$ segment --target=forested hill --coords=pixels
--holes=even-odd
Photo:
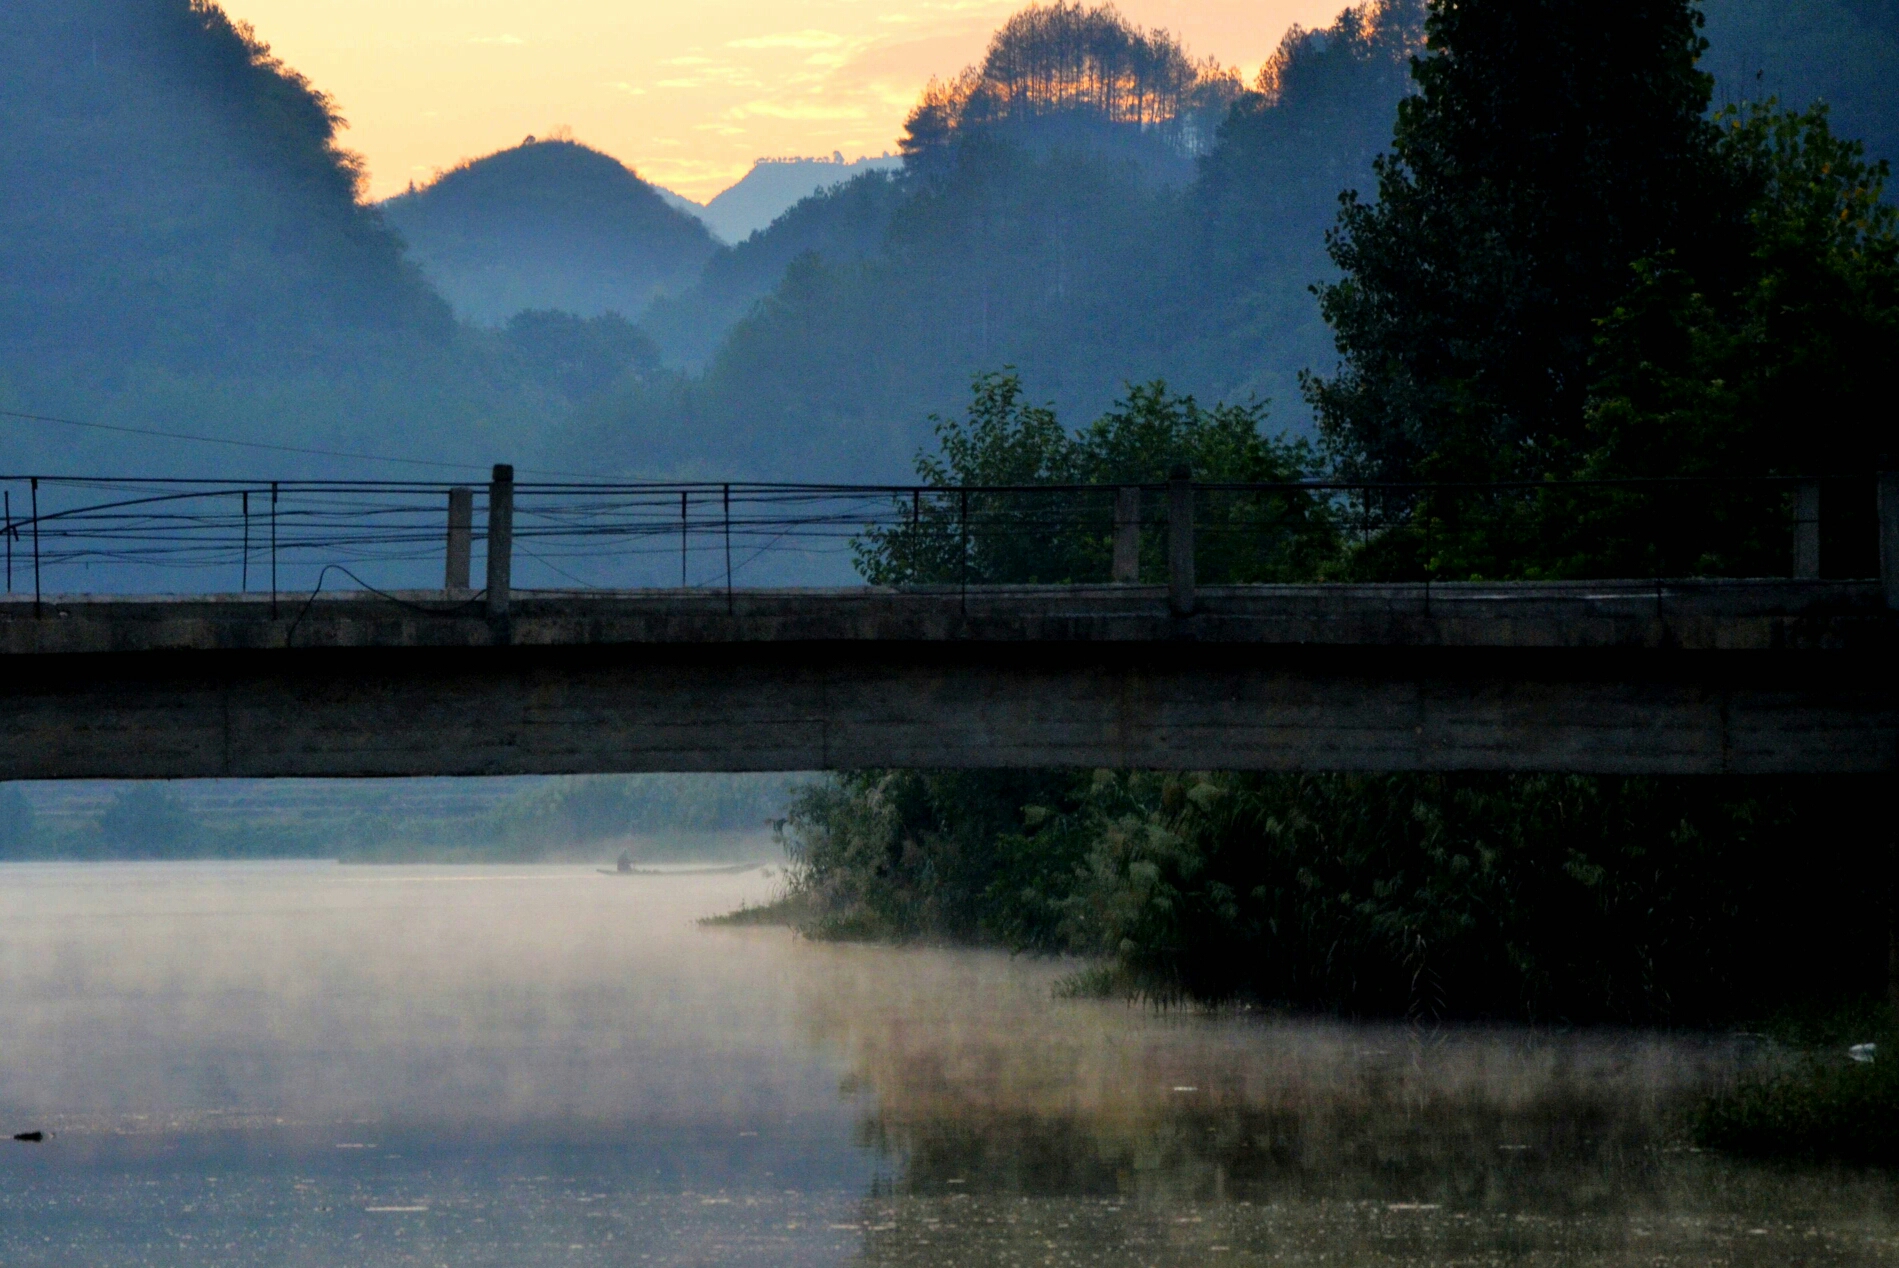
[[[462,328],[362,192],[360,163],[339,144],[340,121],[330,101],[209,0],[6,0],[0,17],[0,279],[0,410],[283,446],[475,463],[509,459],[540,446],[565,407],[562,390],[511,339]],[[414,475],[415,469],[330,457],[182,442],[0,418],[0,468],[48,473]],[[574,329],[578,340],[600,344],[599,331]]]
[[[1419,46],[1423,0],[1371,0],[1320,31],[1294,31],[1253,83],[1107,10],[1062,3],[1025,9],[999,31],[982,62],[930,86],[910,118],[901,173],[868,173],[790,208],[765,231],[727,249],[614,160],[566,141],[521,147],[459,170],[393,210],[467,312],[502,328],[460,323],[361,189],[332,104],[208,0],[9,0],[0,14],[0,273],[0,408],[306,447],[611,473],[878,479],[902,477],[936,413],[960,410],[972,375],[1016,365],[1029,394],[1078,419],[1096,415],[1131,382],[1161,378],[1208,401],[1271,398],[1270,427],[1305,425],[1299,373],[1328,371],[1336,353],[1309,287],[1334,275],[1324,247],[1341,189],[1368,189]],[[1838,130],[1891,157],[1899,144],[1899,0],[1707,0],[1716,104],[1775,92],[1790,104],[1829,100]],[[0,423],[0,457],[15,470],[190,472],[231,469],[237,454],[15,422]],[[393,469],[272,456],[242,462],[246,472],[362,474]],[[517,307],[644,315],[645,338],[616,317],[514,316]]]
[[[662,389],[596,403],[576,438],[585,452],[692,466],[716,451],[720,470],[771,477],[896,478],[929,434],[928,414],[958,410],[972,374],[1016,365],[1030,394],[1072,417],[1094,417],[1131,382],[1160,377],[1205,399],[1271,398],[1273,426],[1308,426],[1298,375],[1330,368],[1336,353],[1309,287],[1333,275],[1324,247],[1343,189],[1371,189],[1371,160],[1390,146],[1396,102],[1411,89],[1409,59],[1421,49],[1423,0],[1372,0],[1319,31],[1293,31],[1246,93],[1229,75],[1158,33],[1137,30],[1107,11],[1060,4],[1027,9],[999,31],[983,62],[926,90],[909,120],[905,172],[887,184],[854,183],[805,201],[740,248],[715,255],[697,286],[653,309],[643,324],[684,377]],[[1899,155],[1899,7],[1885,0],[1708,0],[1705,67],[1717,75],[1716,105],[1778,94],[1789,105],[1832,102],[1836,127],[1878,154]],[[1165,68],[1147,85],[1129,66]]]
[[[860,180],[800,205],[739,251],[715,257],[699,287],[647,319],[660,346],[690,365],[718,324],[763,292],[764,266],[785,269],[772,291],[728,332],[699,376],[596,404],[576,441],[585,451],[690,464],[698,455],[671,440],[687,434],[722,455],[724,469],[771,477],[894,478],[929,431],[928,414],[957,408],[974,374],[1016,364],[1032,392],[1084,417],[1103,408],[1130,382],[1158,377],[1208,398],[1295,397],[1299,370],[1328,354],[1328,340],[1306,286],[1325,273],[1324,236],[1341,189],[1369,176],[1371,159],[1384,147],[1418,37],[1421,6],[1411,0],[1386,0],[1348,13],[1326,32],[1294,32],[1250,94],[1229,71],[1106,11],[1055,5],[1024,10],[998,33],[982,63],[924,93],[903,139],[905,173],[878,186]]]
[[[668,204],[657,190],[614,159],[569,139],[529,139],[520,146],[460,165],[422,188],[387,201],[383,209],[429,277],[464,318],[495,325],[524,309],[557,309],[588,317],[610,312],[637,317],[661,290],[680,288],[694,279],[717,244],[702,222]]]
[[[446,340],[452,329],[448,310],[408,264],[377,214],[357,201],[360,168],[337,144],[337,121],[329,102],[212,5],[186,0],[10,0],[0,8],[0,166],[9,174],[0,201],[0,356],[10,366],[117,372],[142,363],[175,372],[247,372],[260,359],[307,368],[352,366],[368,348]]]

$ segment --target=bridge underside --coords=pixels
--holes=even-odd
[[[841,647],[837,646],[350,650],[130,658],[48,657],[0,689],[0,779],[477,775],[658,771],[774,771],[884,766],[1409,771],[1453,770],[1696,773],[1878,772],[1899,769],[1899,706],[1847,664],[1766,666],[1605,650],[1554,655],[1525,650],[1194,647],[1186,655],[1104,645]]]
[[[0,606],[0,779],[477,775],[655,771],[775,771],[877,766],[1654,773],[1859,773],[1899,771],[1899,637],[1878,585],[1822,582],[1604,583],[1539,585],[1238,587],[1205,591],[1191,616],[1173,613],[1164,589],[1043,587],[956,592],[657,592],[527,596],[501,624],[441,595],[341,596],[278,604],[256,596],[174,600],[62,599]]]

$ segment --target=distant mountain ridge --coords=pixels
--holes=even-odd
[[[558,309],[589,318],[611,312],[634,318],[660,293],[690,284],[718,245],[704,225],[614,158],[570,139],[529,140],[520,145],[461,165],[426,186],[388,200],[382,209],[428,277],[464,318],[493,326],[524,310]]]
[[[895,171],[903,165],[900,157],[890,154],[847,161],[837,152],[829,159],[815,157],[759,158],[743,179],[720,193],[695,214],[725,243],[738,244],[767,227],[802,200],[839,186],[866,172]]]

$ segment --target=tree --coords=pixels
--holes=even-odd
[[[1718,157],[1748,194],[1744,209],[1745,234],[1735,259],[1709,271],[1671,254],[1640,262],[1631,289],[1601,323],[1594,369],[1597,381],[1591,419],[1594,475],[1733,474],[1833,475],[1868,472],[1895,440],[1890,387],[1899,368],[1899,213],[1883,199],[1889,166],[1866,161],[1861,145],[1833,135],[1824,105],[1795,114],[1767,102],[1720,114]]]
[[[1318,291],[1343,361],[1336,376],[1307,380],[1324,436],[1343,470],[1367,478],[1506,478],[1573,469],[1583,437],[1595,324],[1630,287],[1632,262],[1672,252],[1684,259],[1715,255],[1739,228],[1706,113],[1712,81],[1697,68],[1700,17],[1690,0],[1636,0],[1607,7],[1574,0],[1434,0],[1426,24],[1426,54],[1412,61],[1418,92],[1400,103],[1391,152],[1376,163],[1377,203],[1346,193],[1329,248],[1344,277]]]
[[[1164,30],[1144,30],[1127,22],[1110,3],[1092,8],[1059,0],[1019,10],[996,32],[982,61],[949,80],[932,80],[907,121],[900,147],[912,171],[934,172],[943,166],[947,149],[966,133],[982,131],[1058,139],[1106,130],[1158,141],[1182,154],[1203,152],[1230,103],[1242,93],[1239,76],[1210,60],[1197,62]]]
[[[1051,407],[1029,404],[1013,371],[978,376],[965,420],[934,419],[940,454],[918,453],[915,467],[922,482],[945,493],[898,500],[896,525],[870,531],[856,546],[859,571],[874,584],[1037,583],[1106,581],[1110,573],[1115,493],[1122,486],[1160,483],[1183,462],[1204,482],[1289,484],[1301,478],[1311,458],[1306,445],[1264,435],[1265,403],[1202,407],[1193,397],[1172,395],[1163,382],[1129,386],[1122,402],[1076,434],[1065,430]],[[1199,576],[1210,582],[1305,580],[1315,573],[1337,544],[1324,504],[1298,488],[1260,492],[1203,491],[1196,513]],[[1159,575],[1165,525],[1155,519],[1142,532],[1143,567]]]

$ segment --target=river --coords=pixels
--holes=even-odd
[[[0,1142],[0,1262],[9,1265],[847,1265],[1899,1265],[1899,1180],[1889,1173],[1745,1163],[1690,1148],[1679,1115],[1696,1092],[1769,1055],[1746,1037],[1393,1025],[1179,1013],[1054,996],[1065,966],[986,952],[809,944],[778,928],[701,928],[696,918],[769,898],[777,879],[763,874],[608,877],[584,867],[360,867],[292,864],[16,864],[0,867],[0,1129],[53,1133],[42,1144]]]

